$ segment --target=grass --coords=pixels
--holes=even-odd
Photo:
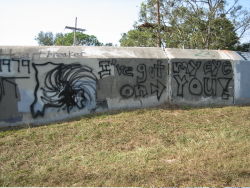
[[[20,129],[7,129],[0,131],[0,186],[159,186],[238,186],[250,186],[250,107],[197,108],[173,108],[159,107],[161,108],[142,109],[123,112],[109,113],[88,116],[76,121],[37,127]]]

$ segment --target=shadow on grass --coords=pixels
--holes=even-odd
[[[145,110],[151,110],[160,109],[172,111],[185,110],[186,111],[197,109],[216,109],[220,108],[227,107],[227,105],[214,105],[214,104],[210,106],[199,106],[183,105],[179,105],[166,103],[158,106],[156,106],[144,108],[122,109],[118,110],[114,110],[103,112],[94,112],[90,114],[87,114],[82,116],[69,118],[65,120],[61,120],[49,123],[39,124],[30,124],[15,126],[3,127],[1,128],[0,126],[0,132],[10,131],[14,131],[22,129],[34,128],[44,126],[48,126],[54,124],[58,124],[58,125],[66,123],[70,123],[75,121],[79,121],[84,118],[85,119],[91,119],[103,116],[111,115],[115,115],[120,114],[126,112],[135,112],[140,110],[144,111]],[[239,107],[250,106],[248,105],[234,105],[236,108],[236,106]]]

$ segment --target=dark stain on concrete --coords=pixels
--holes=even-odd
[[[18,90],[18,86],[16,89],[15,85],[11,84],[8,82],[2,82],[1,98],[0,103],[0,121],[11,122],[17,122],[22,120],[22,116],[18,111],[18,101],[20,101],[20,95]],[[15,83],[15,81],[13,78],[10,82]]]

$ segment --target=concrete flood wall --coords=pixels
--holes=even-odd
[[[81,47],[1,47],[0,54],[0,126],[9,126],[23,124],[38,124],[62,120],[90,113],[125,108],[132,108],[145,107],[165,103],[168,98],[167,86],[168,78],[168,61],[163,50],[156,48],[121,48]]]
[[[240,56],[241,57],[235,57],[234,64],[234,73],[235,89],[234,94],[235,100],[235,104],[250,104],[250,53],[242,53],[241,51]]]
[[[248,104],[250,100],[249,79],[250,73],[249,53],[240,53],[228,51],[189,50],[150,48],[126,48],[104,47],[0,47],[0,127],[27,124],[41,124],[63,120],[91,113],[119,109],[155,106],[165,103],[200,105],[209,105],[214,104],[219,105]]]
[[[221,52],[217,51],[197,50],[166,49],[166,54],[168,54],[171,71],[171,77],[170,75],[171,83],[171,102],[177,104],[200,105],[210,105],[214,104],[219,105],[229,105],[234,103],[234,86],[233,67],[233,63],[231,59]]]

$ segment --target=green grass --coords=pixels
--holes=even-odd
[[[159,186],[250,186],[250,107],[197,108],[187,108],[159,107],[161,108],[142,109],[124,112],[108,113],[88,116],[78,120],[70,122],[30,128],[2,130],[0,134],[0,186]]]

